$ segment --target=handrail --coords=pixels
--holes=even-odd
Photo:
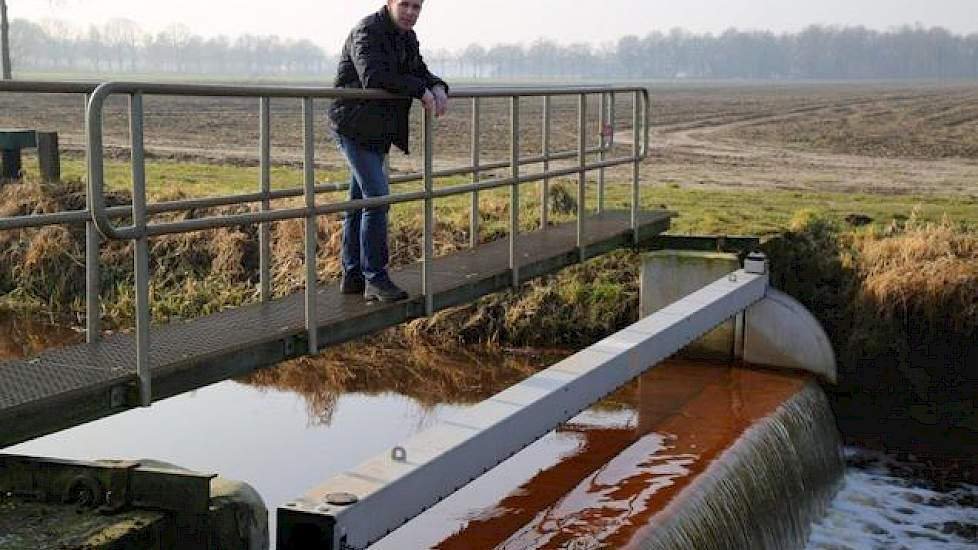
[[[76,81],[38,81],[16,80],[2,80],[0,83],[0,92],[17,93],[31,93],[58,94],[62,93],[71,94],[91,94],[102,82]]]
[[[98,86],[92,94],[88,103],[86,118],[88,149],[93,157],[89,159],[89,194],[92,199],[92,218],[100,233],[107,238],[121,240],[138,239],[140,232],[135,225],[123,228],[116,227],[110,222],[104,200],[103,166],[101,161],[102,135],[102,108],[107,97],[113,94],[172,95],[176,96],[227,97],[323,98],[328,99],[350,98],[363,99],[381,99],[404,98],[383,91],[334,88],[197,84],[142,83],[133,82],[109,82]],[[532,96],[583,95],[608,92],[641,94],[644,113],[644,137],[638,160],[644,160],[648,153],[648,126],[650,103],[648,89],[641,87],[603,86],[567,87],[546,88],[536,87],[464,88],[452,92],[452,98],[498,98]],[[259,197],[246,202],[257,202],[265,197]],[[415,181],[420,178],[413,178],[399,181]],[[298,196],[302,194],[301,190],[291,196]],[[259,221],[271,221],[258,217]],[[352,204],[347,209],[356,209]],[[569,159],[574,153],[566,154]],[[238,204],[233,201],[224,204]]]
[[[234,85],[205,85],[134,83],[119,83],[129,86],[137,86],[146,93],[182,95],[218,95],[230,89],[235,91],[234,95],[243,95],[242,88],[257,90],[275,97],[300,97],[294,94],[307,93],[317,90],[324,93],[336,89],[324,88],[267,86],[253,87]],[[147,214],[156,214],[289,198],[303,196],[302,188],[295,188],[258,193],[168,201],[147,205]],[[592,87],[584,88],[562,87],[547,88],[531,87],[511,87],[507,88],[464,88],[452,93],[452,98],[499,97],[500,90],[517,91],[522,95],[539,95],[549,90],[551,95],[572,95],[583,90],[593,91],[600,90],[622,93],[638,91],[642,94],[646,121],[649,121],[649,94],[646,88],[618,87]],[[82,81],[14,81],[0,81],[0,92],[17,93],[62,93],[93,94],[102,84]],[[0,218],[0,231],[65,224],[80,224],[93,220],[91,210],[84,210]],[[510,162],[504,160],[473,166],[467,166],[438,170],[433,175],[437,178],[510,167]],[[574,158],[579,154],[576,150],[549,153],[520,159],[521,166]],[[105,208],[106,216],[116,219],[131,217],[131,207],[117,206]],[[316,185],[316,193],[336,192],[349,188],[347,183],[326,183]],[[391,185],[423,180],[422,173],[409,173],[391,177]],[[342,90],[359,96],[383,98],[396,96],[374,91]],[[648,129],[647,125],[640,155],[643,160],[648,156]],[[588,154],[597,153],[607,149],[599,146],[586,149]]]

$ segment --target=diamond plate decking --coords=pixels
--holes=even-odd
[[[79,345],[53,350],[27,360],[0,363],[0,448],[133,408],[137,400],[135,388],[135,340],[131,334],[115,334],[94,345]],[[152,328],[150,356],[155,401],[305,354],[304,301],[301,293],[263,304],[251,305],[184,322],[178,322]],[[335,344],[387,328],[423,315],[423,299],[420,295],[420,263],[392,272],[392,277],[412,295],[409,300],[395,304],[366,304],[360,297],[340,295],[336,284],[319,287],[319,347]],[[512,281],[508,263],[508,239],[503,239],[435,259],[432,268],[435,309],[450,307],[508,287]],[[553,272],[578,261],[575,222],[521,235],[519,242],[521,281]],[[593,257],[631,244],[628,212],[611,211],[587,219],[585,257]],[[640,220],[640,241],[649,239],[669,228],[670,212],[644,212]]]

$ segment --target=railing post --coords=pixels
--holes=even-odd
[[[576,239],[579,256],[579,260],[583,262],[585,258],[584,226],[586,191],[586,135],[587,97],[585,93],[579,95],[579,114],[578,158],[579,164],[578,169],[577,211],[577,226]]]
[[[135,248],[134,261],[136,304],[136,368],[139,387],[140,404],[146,408],[152,404],[152,395],[150,361],[150,326],[151,320],[149,282],[149,263],[148,240],[146,233],[146,193],[142,94],[137,92],[130,95],[131,170],[133,183],[132,204],[133,223],[137,230],[138,236],[134,241]]]
[[[424,110],[424,116],[422,124],[423,146],[424,221],[423,236],[422,283],[426,317],[434,314],[434,300],[432,274],[432,265],[434,257],[433,235],[434,213],[432,193],[433,187],[433,130],[434,122],[432,110]]]
[[[267,212],[271,205],[267,194],[271,191],[270,172],[270,98],[263,96],[260,100],[260,141],[259,145],[260,167],[260,192],[264,195],[261,202],[261,212]],[[271,301],[270,261],[271,255],[270,230],[270,224],[262,221],[259,225],[259,272],[261,301],[265,303]]]
[[[480,133],[481,131],[481,102],[479,96],[472,98],[472,132],[471,143],[472,165],[473,169],[472,174],[472,183],[478,183],[480,179],[481,141]],[[475,248],[479,243],[479,229],[480,225],[479,212],[479,191],[477,190],[472,192],[471,198],[470,231],[470,247]]]
[[[639,204],[640,196],[639,192],[640,176],[640,142],[641,138],[640,117],[640,102],[642,99],[641,93],[637,90],[634,94],[633,109],[633,145],[632,150],[634,159],[633,164],[632,190],[631,211],[631,226],[633,233],[633,244],[639,245]]]
[[[100,294],[101,290],[100,277],[100,234],[90,217],[86,224],[86,343],[93,344],[101,340],[101,319]],[[86,208],[91,213],[93,206],[91,196],[86,185]],[[84,100],[86,117],[89,94],[84,94]],[[88,146],[86,140],[86,157],[88,157]]]
[[[314,355],[318,353],[318,307],[317,256],[317,216],[315,212],[316,203],[315,184],[315,161],[314,118],[314,106],[312,97],[303,97],[302,102],[304,140],[303,141],[304,155],[304,195],[307,214],[305,221],[305,256],[304,261],[306,269],[305,280],[305,315],[309,354]]]
[[[607,94],[602,92],[600,98],[599,129],[599,160],[603,162],[606,158],[606,139],[604,133],[604,129],[607,122],[606,116],[607,106]],[[605,194],[605,167],[600,167],[598,175],[598,186],[597,213],[600,214],[604,212]]]
[[[550,178],[545,174],[549,171],[550,165],[550,158],[551,118],[551,96],[544,94],[543,101],[542,144],[542,151],[543,161],[542,168],[545,175],[541,181],[540,194],[540,229],[546,229],[549,224],[549,186]]]
[[[511,98],[511,170],[513,181],[511,188],[510,221],[509,262],[512,276],[512,286],[517,287],[520,281],[517,245],[519,234],[519,209],[520,205],[519,196],[519,162],[520,98],[517,94]]]

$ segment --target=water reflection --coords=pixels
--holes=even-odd
[[[448,353],[424,347],[390,347],[350,343],[327,350],[315,358],[306,358],[285,363],[275,368],[258,371],[240,380],[257,388],[292,392],[303,397],[311,424],[329,425],[336,411],[339,397],[348,393],[375,395],[392,393],[411,398],[423,407],[475,404],[524,379],[541,369],[565,357],[569,352],[557,350],[521,350],[517,353],[499,351],[478,353],[466,352]]]
[[[78,343],[84,340],[84,335],[71,329],[56,327],[39,320],[8,312],[0,311],[0,362],[31,356],[47,349]]]
[[[1,452],[84,460],[153,458],[203,472],[211,472],[252,484],[272,509],[374,455],[386,451],[440,419],[453,414],[548,365],[561,352],[535,351],[488,354],[438,354],[430,350],[371,347],[358,343],[340,347],[317,358],[291,362],[258,372],[242,380],[224,382],[155,403],[151,408],[132,410],[5,449]],[[11,318],[0,324],[0,343],[5,361],[82,340],[80,334]]]

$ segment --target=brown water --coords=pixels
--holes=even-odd
[[[381,548],[432,547],[443,549],[501,548],[579,548],[628,546],[652,516],[661,511],[668,503],[749,427],[769,414],[803,387],[807,379],[791,374],[671,360],[648,372],[638,383],[637,400],[627,410],[591,410],[545,437],[490,474],[452,497],[381,542]]]

